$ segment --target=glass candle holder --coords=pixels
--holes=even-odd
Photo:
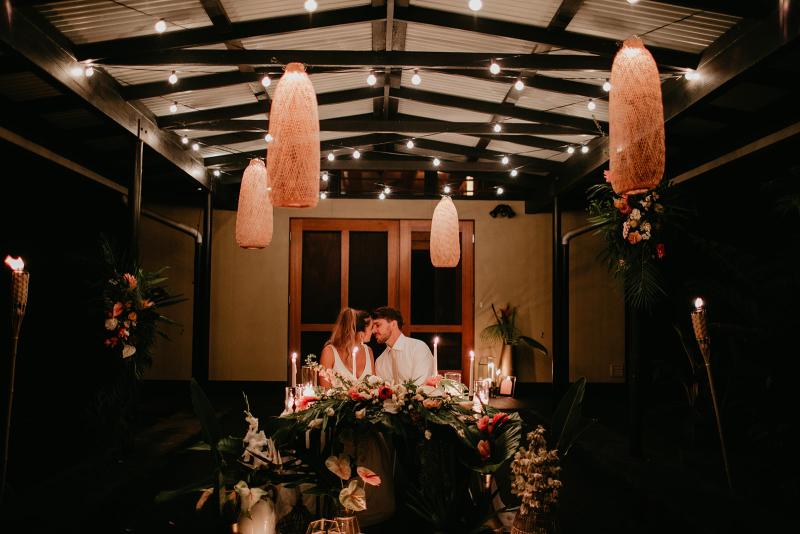
[[[296,405],[296,387],[287,386],[285,389],[285,399],[284,408],[285,412],[294,412]]]
[[[445,372],[444,374],[444,378],[448,380],[452,380],[461,383],[462,378],[461,377],[461,372]]]
[[[318,386],[318,374],[315,368],[305,365],[301,369],[301,383],[304,385],[309,385],[312,387]]]
[[[476,396],[480,399],[481,403],[485,404],[489,403],[491,383],[491,380],[483,379],[475,382],[474,387],[474,391]]]

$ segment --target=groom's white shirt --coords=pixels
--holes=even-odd
[[[417,385],[421,385],[433,374],[433,357],[426,343],[417,339],[406,337],[401,333],[392,347],[388,345],[376,362],[376,374],[389,382],[397,384],[413,380]],[[392,370],[397,369],[397,377]],[[391,362],[394,357],[396,366]]]

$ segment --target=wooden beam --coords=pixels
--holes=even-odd
[[[425,138],[415,140],[415,148],[427,149],[436,152],[459,155],[477,160],[478,158],[494,159],[499,163],[501,157],[507,155],[510,161],[508,165],[500,165],[500,168],[507,172],[514,168],[526,168],[530,165],[536,169],[552,171],[560,170],[562,164],[558,162],[549,160],[522,155],[515,155],[486,149],[482,147],[473,147],[443,142]]]
[[[251,37],[284,34],[303,30],[384,19],[385,13],[384,8],[374,8],[366,5],[348,8],[329,10],[311,14],[301,14],[231,23],[225,30],[212,26],[174,31],[165,33],[118,39],[76,46],[77,60],[97,60],[110,56],[125,57],[138,56],[172,48],[188,47],[214,44],[236,39],[245,39]]]
[[[396,67],[434,67],[440,69],[463,69],[486,70],[494,58],[501,60],[504,66],[510,69],[590,71],[597,70],[608,71],[611,66],[611,59],[606,57],[574,54],[512,54],[497,52],[476,53],[472,52],[375,51],[314,50],[237,50],[178,49],[157,51],[133,56],[112,56],[94,60],[95,64],[120,66],[131,65],[139,66],[172,65],[205,66],[229,66],[245,64],[272,67],[280,67],[293,61],[316,66],[365,68]]]
[[[800,35],[800,3],[787,3],[783,11],[776,10],[763,20],[746,26],[747,30],[735,27],[712,44],[703,55],[698,70],[701,79],[693,81],[682,78],[669,80],[662,84],[665,122],[671,120],[739,75],[743,73]],[[581,158],[573,157],[568,161],[563,173],[555,183],[553,194],[558,195],[569,190],[585,176],[608,161],[608,138],[604,137],[590,142],[590,153]]]
[[[565,30],[574,17],[585,2],[585,0],[562,0],[562,2],[558,9],[551,19],[548,28],[552,30],[556,30],[560,31]]]
[[[494,103],[448,94],[437,93],[413,88],[402,87],[391,91],[397,97],[436,105],[462,109],[493,115],[516,118],[524,120],[557,126],[568,127],[575,129],[577,133],[584,133],[596,135],[600,132],[592,119],[550,112],[517,107],[509,103]],[[607,123],[599,122],[600,126],[603,130],[607,130]]]
[[[572,50],[578,50],[612,58],[619,48],[618,40],[597,37],[579,33],[549,29],[537,26],[498,20],[415,6],[396,9],[396,18],[404,21],[478,32],[486,34],[520,39]],[[695,68],[699,59],[698,55],[664,48],[647,46],[659,65],[678,69]],[[494,57],[504,58],[507,54],[502,54]],[[605,70],[611,67],[609,62]],[[540,67],[523,67],[535,69]]]
[[[174,133],[161,131],[152,118],[125,101],[119,93],[117,82],[102,72],[97,72],[90,78],[73,76],[71,71],[75,64],[75,58],[58,44],[45,30],[33,23],[17,9],[11,9],[9,17],[0,17],[0,39],[26,59],[48,80],[81,98],[89,106],[96,109],[135,136],[141,130],[141,139],[150,147],[189,175],[206,189],[212,185],[201,160],[181,146],[178,138]]]

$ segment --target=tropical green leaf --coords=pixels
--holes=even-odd
[[[213,486],[213,482],[212,478],[208,477],[200,481],[196,481],[179,488],[171,490],[162,491],[157,494],[155,498],[156,503],[161,504],[187,494],[201,492]]]
[[[217,420],[215,411],[208,398],[196,380],[192,378],[190,384],[192,404],[196,415],[200,422],[204,438],[213,450],[216,450],[221,437],[221,430]]]
[[[580,434],[588,427],[581,414],[582,404],[587,381],[585,377],[579,377],[572,385],[558,404],[554,412],[552,420],[552,434],[556,439],[555,446],[561,457],[565,457]]]
[[[534,349],[538,350],[542,352],[546,355],[548,355],[548,351],[545,346],[541,344],[532,338],[527,336],[520,336],[519,339],[524,343],[530,347]]]

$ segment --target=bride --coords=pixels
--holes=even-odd
[[[363,431],[339,437],[343,451],[356,459],[356,464],[367,467],[380,476],[382,482],[380,486],[371,487],[366,491],[367,509],[357,514],[362,527],[375,525],[392,517],[395,509],[393,474],[393,461],[394,455],[384,435],[377,431]],[[344,379],[359,381],[369,375],[374,375],[375,364],[373,355],[366,343],[370,341],[373,330],[372,318],[368,312],[348,308],[344,308],[337,318],[332,334],[322,351],[320,361],[322,366],[334,370]],[[331,387],[330,383],[320,374],[320,384],[326,388]]]

